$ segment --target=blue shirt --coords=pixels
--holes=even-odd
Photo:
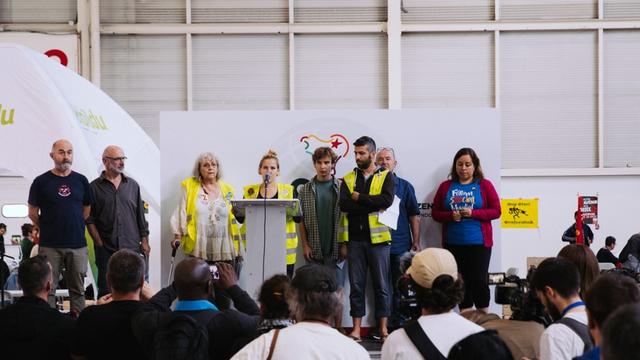
[[[582,355],[575,358],[575,359],[580,360],[600,360],[600,356],[601,350],[599,346],[596,346],[591,349]]]
[[[35,178],[30,188],[28,203],[40,208],[40,246],[56,248],[81,248],[86,246],[85,231],[85,221],[83,213],[83,207],[92,204],[92,197],[87,177],[73,171],[67,176],[57,176],[52,171],[47,172]]]
[[[208,310],[219,311],[217,307],[213,304],[207,300],[180,300],[176,302],[175,311],[195,311]]]
[[[395,194],[401,199],[399,209],[399,213],[397,225],[397,230],[391,229],[392,242],[391,243],[390,253],[396,255],[402,254],[411,249],[412,239],[410,228],[410,217],[415,216],[420,214],[418,203],[416,197],[414,188],[408,181],[397,176],[394,176],[395,182]]]
[[[480,209],[483,205],[479,182],[475,181],[469,184],[461,184],[454,181],[448,190],[445,199],[445,208],[452,211],[459,210],[470,207],[473,209]],[[469,218],[464,218],[458,222],[454,221],[447,223],[446,234],[446,243],[452,245],[480,245],[484,244],[481,226],[481,222],[477,220]]]

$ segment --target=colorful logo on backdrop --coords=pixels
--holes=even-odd
[[[85,129],[90,130],[107,130],[108,128],[106,123],[103,117],[95,114],[90,110],[79,109],[75,111],[75,115],[79,122]]]
[[[4,126],[13,124],[14,115],[15,113],[15,109],[14,109],[2,104],[0,104],[0,125]]]
[[[501,220],[501,224],[502,228],[539,228],[538,217],[538,198],[533,199],[501,199],[501,209],[502,213]]]
[[[303,144],[305,153],[306,153],[312,156],[316,148],[324,146],[330,147],[338,156],[335,164],[337,164],[339,160],[347,156],[350,148],[349,142],[345,136],[341,134],[333,134],[328,137],[328,139],[324,139],[314,134],[309,134],[301,137],[299,142]],[[332,172],[335,176],[335,166]]]

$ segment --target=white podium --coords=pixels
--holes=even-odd
[[[260,287],[265,280],[276,274],[286,274],[286,231],[285,227],[287,215],[292,216],[301,216],[299,200],[295,199],[290,200],[272,199],[243,199],[241,200],[232,200],[231,203],[236,213],[240,215],[245,215],[244,225],[246,229],[246,246],[247,250],[244,259],[240,282],[250,296],[257,298]]]

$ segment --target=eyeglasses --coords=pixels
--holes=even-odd
[[[127,157],[126,156],[120,157],[109,157],[105,156],[104,158],[114,161],[123,161],[127,160]]]

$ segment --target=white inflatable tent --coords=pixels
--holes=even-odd
[[[153,288],[160,289],[159,269],[160,265],[160,217],[160,151],[149,137],[129,115],[104,92],[79,75],[41,54],[18,44],[0,43],[0,134],[0,168],[25,178],[29,182],[53,166],[49,155],[53,141],[63,138],[70,140],[74,147],[74,170],[84,175],[91,181],[98,176],[102,168],[101,155],[107,145],[114,144],[123,148],[127,157],[125,172],[140,183],[143,198],[149,205],[147,219],[150,224],[150,239],[152,250],[150,260],[150,280]]]

